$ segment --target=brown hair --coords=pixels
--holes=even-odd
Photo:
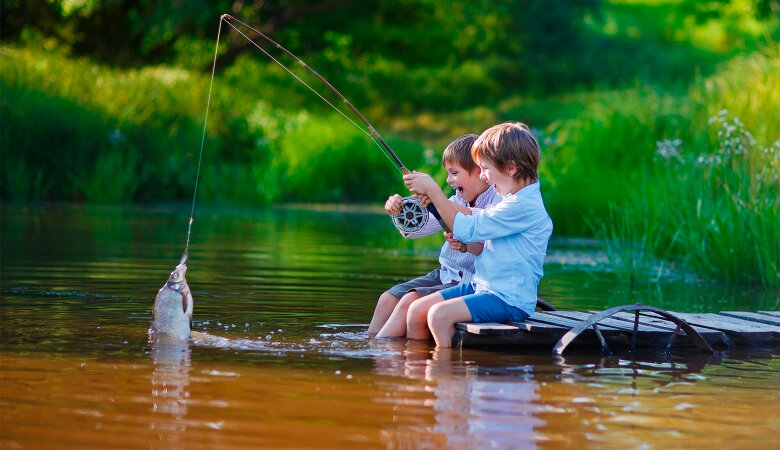
[[[525,124],[518,122],[506,122],[487,129],[477,138],[471,149],[471,156],[476,161],[488,161],[501,172],[506,174],[512,165],[517,169],[513,177],[517,181],[525,180],[531,182],[539,181],[537,171],[540,159],[540,151],[538,143],[530,130]]]
[[[471,149],[473,144],[478,137],[476,134],[467,134],[457,138],[447,146],[442,155],[442,164],[456,164],[465,169],[471,174],[478,169],[477,165],[472,156]]]

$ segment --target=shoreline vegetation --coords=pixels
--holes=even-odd
[[[432,172],[442,184],[446,175],[439,165],[442,148],[453,136],[482,129],[507,119],[527,122],[537,134],[543,153],[540,181],[557,235],[592,236],[600,240],[618,277],[630,283],[661,277],[664,270],[685,268],[703,279],[776,288],[780,281],[780,45],[770,40],[744,49],[706,49],[721,58],[710,70],[655,81],[638,76],[632,81],[549,92],[510,92],[503,100],[459,108],[398,110],[392,103],[353,101],[410,169]],[[96,203],[152,203],[192,199],[211,73],[174,65],[121,68],[73,55],[57,44],[25,42],[0,44],[0,119],[0,202],[70,201]],[[377,204],[394,192],[405,193],[398,169],[366,135],[299,86],[290,76],[259,58],[245,58],[219,72],[214,82],[197,195],[198,203],[252,206],[285,203]],[[461,82],[472,77],[469,93],[490,77],[466,64],[448,81]],[[685,57],[678,48],[660,48],[655,49],[681,64]],[[708,28],[703,27],[691,27],[684,38],[697,43]],[[437,96],[450,92],[445,79]],[[446,75],[434,70],[414,77]]]

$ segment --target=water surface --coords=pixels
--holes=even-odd
[[[207,337],[192,342],[164,341],[149,343],[147,332],[153,299],[184,251],[189,206],[105,207],[64,205],[4,206],[0,211],[2,236],[0,243],[0,447],[10,448],[154,447],[293,448],[526,448],[572,446],[590,448],[746,447],[777,448],[780,442],[780,350],[777,345],[737,348],[711,356],[680,349],[667,356],[654,350],[608,357],[575,352],[556,359],[545,349],[435,351],[428,342],[368,341],[365,333],[377,296],[392,284],[435,268],[439,237],[409,242],[398,235],[384,214],[366,210],[320,210],[285,208],[254,210],[201,208],[193,225],[188,280],[195,299],[195,329]],[[539,294],[561,309],[588,310],[638,302],[680,312],[779,309],[777,292],[689,282],[676,277],[640,286],[624,286],[605,270],[604,258],[589,241],[557,238],[552,242]]]

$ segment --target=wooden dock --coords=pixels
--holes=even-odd
[[[669,312],[639,304],[615,307],[602,312],[554,311],[537,311],[526,322],[501,324],[497,323],[457,323],[452,346],[461,347],[529,346],[550,348],[554,354],[561,355],[569,346],[584,347],[600,347],[607,353],[611,348],[664,347],[668,351],[673,347],[694,346],[706,352],[746,345],[759,345],[780,348],[780,311],[763,311],[755,312],[725,311],[718,313],[685,313]]]

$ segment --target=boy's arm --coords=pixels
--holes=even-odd
[[[427,196],[434,205],[445,223],[451,230],[453,226],[455,215],[460,212],[466,215],[471,215],[471,209],[466,206],[456,204],[448,200],[446,196],[436,182],[427,174],[417,172],[413,172],[403,176],[404,182],[409,189],[417,194]]]
[[[451,249],[458,251],[470,253],[478,257],[482,252],[484,248],[484,242],[474,242],[467,244],[465,244],[453,237],[453,234],[450,232],[444,232],[444,236],[448,243]],[[463,250],[463,246],[465,246],[465,250]]]

